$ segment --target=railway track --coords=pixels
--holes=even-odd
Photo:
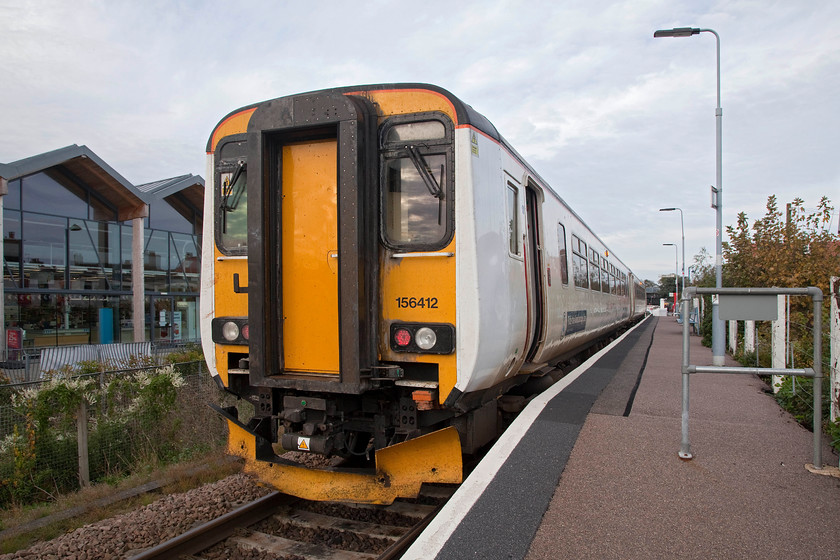
[[[455,485],[424,486],[417,500],[399,500],[388,506],[311,502],[274,492],[134,556],[131,560],[150,560],[179,558],[193,560],[240,559],[269,560],[382,560],[398,558],[455,491]]]

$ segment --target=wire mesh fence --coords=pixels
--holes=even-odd
[[[44,379],[0,386],[0,507],[14,503],[23,504],[52,499],[59,494],[77,489],[88,481],[97,482],[122,477],[144,466],[175,462],[224,446],[226,434],[225,424],[207,404],[238,407],[242,416],[249,417],[251,405],[242,399],[238,401],[220,390],[201,360],[162,366],[154,366],[72,375],[51,375]]]

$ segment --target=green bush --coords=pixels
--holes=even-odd
[[[88,431],[88,449],[91,481],[102,480],[116,473],[128,473],[137,466],[149,462],[168,462],[178,457],[181,447],[178,434],[182,419],[174,413],[179,389],[185,384],[182,375],[172,365],[150,370],[143,370],[111,377],[104,387],[99,386],[98,378],[72,377],[57,375],[39,386],[16,393],[10,398],[15,412],[24,421],[0,442],[0,506],[11,504],[24,504],[51,498],[57,494],[78,488],[77,450],[78,418],[82,403],[86,403],[89,414]]]
[[[809,429],[813,429],[814,414],[813,403],[813,379],[793,376],[784,376],[783,380],[774,396],[778,403],[794,417],[800,424]],[[829,436],[830,442],[834,449],[840,452],[840,424],[829,421],[831,400],[830,391],[830,385],[827,379],[823,379],[821,404],[822,416],[821,426],[824,432]]]

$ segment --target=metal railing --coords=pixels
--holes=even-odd
[[[689,432],[689,374],[705,373],[767,375],[787,375],[809,377],[814,379],[813,453],[815,469],[822,469],[822,440],[821,436],[822,402],[822,314],[823,292],[818,287],[796,288],[708,288],[688,287],[683,293],[681,302],[683,313],[688,314],[690,300],[694,294],[710,294],[714,296],[742,296],[746,297],[787,295],[810,296],[813,303],[814,324],[813,361],[813,368],[770,368],[748,367],[704,366],[690,365],[689,322],[683,322],[682,383],[682,438],[679,457],[688,461],[694,457],[690,451]],[[748,305],[738,305],[737,316],[726,317],[731,320],[767,320],[767,308],[761,305]],[[744,300],[738,300],[739,304]]]

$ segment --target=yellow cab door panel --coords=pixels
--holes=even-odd
[[[337,144],[335,139],[322,140],[284,145],[281,153],[282,177],[281,223],[282,255],[282,300],[283,318],[282,340],[284,370],[288,372],[302,372],[339,374],[338,283],[337,198],[336,178]]]

